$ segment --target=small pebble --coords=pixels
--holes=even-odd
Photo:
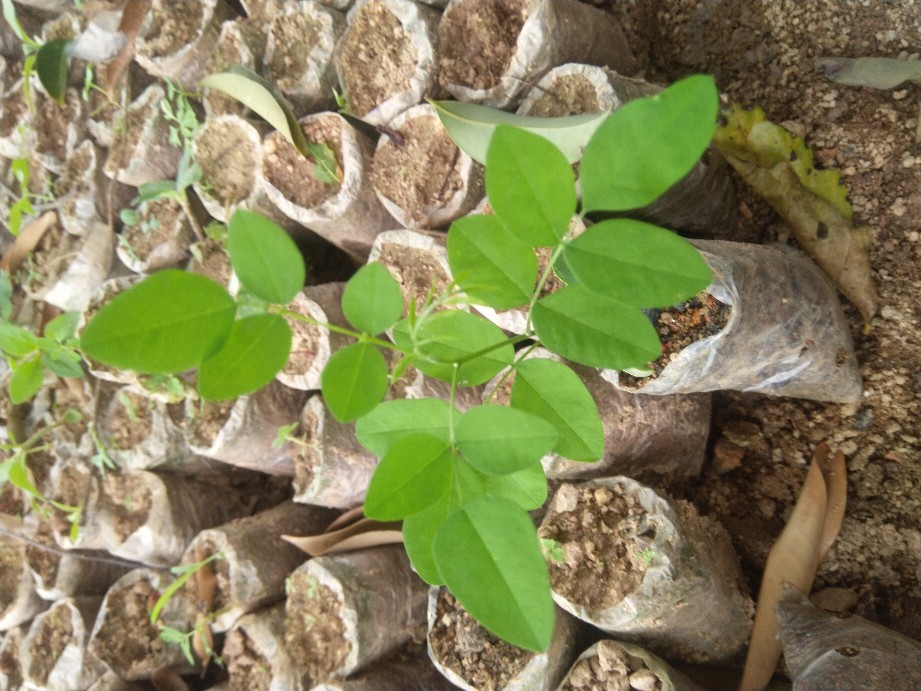
[[[637,671],[630,675],[629,679],[630,687],[636,691],[657,691],[661,688],[659,679],[651,670],[647,669]]]

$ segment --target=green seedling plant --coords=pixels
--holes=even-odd
[[[160,199],[172,199],[178,202],[199,240],[204,240],[205,234],[189,205],[188,190],[202,179],[202,169],[193,156],[192,141],[200,125],[189,98],[193,96],[166,79],[166,98],[161,101],[160,106],[164,117],[169,123],[169,143],[183,152],[179,162],[176,177],[170,180],[160,180],[142,184],[138,189],[138,195],[132,200],[130,208],[123,209],[120,214],[120,220],[126,225],[140,225],[141,232],[146,233],[152,232],[160,222],[155,218],[142,221],[142,216],[150,203]],[[119,235],[119,241],[129,254],[133,254],[133,250]]]
[[[343,289],[342,310],[350,326],[324,325],[354,340],[331,356],[321,376],[322,395],[329,412],[341,422],[354,422],[358,442],[381,459],[367,491],[364,514],[380,521],[402,520],[405,548],[419,576],[432,585],[446,585],[472,616],[497,635],[524,649],[546,650],[555,622],[546,560],[529,512],[546,502],[547,484],[540,460],[549,452],[579,462],[594,462],[604,454],[604,434],[596,404],[576,372],[562,361],[528,357],[537,345],[576,363],[600,368],[641,370],[660,355],[660,341],[644,310],[681,304],[709,286],[712,274],[696,249],[670,231],[627,218],[601,220],[577,234],[573,216],[627,211],[650,204],[690,170],[708,146],[716,124],[718,97],[713,79],[697,75],[677,83],[654,97],[631,102],[598,123],[584,148],[580,168],[581,205],[570,160],[544,136],[505,123],[493,124],[485,155],[487,192],[494,214],[469,216],[453,222],[447,236],[447,257],[454,278],[446,290],[406,303],[399,285],[382,263],[369,263],[356,272]],[[80,344],[86,355],[107,364],[144,373],[176,373],[196,368],[202,398],[226,399],[265,385],[286,362],[292,340],[285,318],[312,321],[284,307],[304,285],[304,264],[287,235],[264,217],[238,210],[228,224],[228,251],[247,298],[234,298],[210,279],[177,271],[161,271],[111,300],[84,329]],[[451,385],[448,400],[433,398],[384,400],[392,385],[410,368]],[[508,406],[491,399],[462,412],[454,403],[458,389],[512,379]],[[524,333],[511,337],[469,307],[524,311],[527,325]],[[547,285],[554,275],[564,286],[551,292]]]
[[[51,447],[44,444],[45,439],[56,426],[81,422],[82,417],[78,411],[71,409],[66,411],[59,422],[43,427],[24,440],[12,440],[0,442],[0,450],[8,457],[0,463],[0,486],[10,483],[30,498],[34,510],[46,514],[52,509],[61,512],[70,524],[70,539],[75,542],[79,535],[79,529],[82,513],[82,506],[75,506],[59,502],[46,496],[35,486],[30,477],[28,467],[28,458],[30,454],[44,451]]]
[[[188,564],[181,564],[173,567],[169,570],[177,578],[160,594],[149,613],[149,622],[159,627],[161,639],[166,643],[178,645],[189,663],[195,665],[193,650],[201,653],[200,657],[203,661],[214,660],[217,665],[222,666],[222,661],[212,646],[213,642],[209,627],[214,615],[209,613],[203,616],[198,616],[195,626],[188,632],[164,624],[160,619],[162,611],[179,590],[192,578],[196,577],[215,561],[225,559],[224,553],[216,552],[201,560]],[[210,607],[211,603],[205,603]]]
[[[75,312],[62,313],[46,324],[42,337],[11,321],[12,305],[12,286],[7,272],[0,272],[0,349],[10,368],[8,391],[11,402],[15,404],[23,403],[33,398],[42,386],[45,376],[46,369],[62,377],[78,378],[83,376],[82,359],[77,347],[79,342],[75,335],[80,314]]]

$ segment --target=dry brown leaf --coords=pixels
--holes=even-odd
[[[801,139],[765,119],[760,108],[748,112],[736,107],[728,115],[728,125],[717,129],[714,142],[726,159],[754,190],[764,198],[791,227],[799,245],[825,272],[851,302],[857,307],[868,324],[877,311],[878,296],[871,272],[869,250],[872,240],[872,229],[868,227],[855,228],[851,219],[851,210],[837,171],[817,171],[812,163],[812,155]]]
[[[46,232],[57,223],[58,219],[56,212],[48,211],[23,227],[10,249],[0,260],[0,269],[11,274],[16,271],[29,254],[35,249]]]
[[[189,691],[189,687],[176,671],[167,666],[160,666],[152,675],[150,680],[154,687],[159,691]]]
[[[123,10],[118,30],[125,35],[126,40],[124,45],[117,55],[108,64],[106,69],[105,88],[110,95],[114,95],[114,90],[120,76],[133,59],[136,39],[142,24],[151,6],[152,0],[127,0]]]
[[[843,453],[837,452],[829,462],[829,447],[824,441],[817,447],[805,482],[787,524],[771,549],[765,568],[758,600],[753,632],[739,691],[761,691],[766,688],[774,672],[781,653],[781,645],[777,637],[779,626],[775,609],[783,594],[785,581],[790,583],[803,593],[808,594],[811,589],[818,566],[837,534],[843,517],[846,491],[846,480]]]
[[[333,521],[324,533],[311,536],[295,536],[283,535],[282,538],[313,557],[355,550],[382,545],[402,543],[401,522],[382,523],[363,517],[363,507],[358,507],[347,512]]]

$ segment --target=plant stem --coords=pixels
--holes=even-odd
[[[565,248],[569,237],[569,232],[567,235],[555,245],[551,253],[550,259],[541,276],[529,302],[527,313],[528,315],[526,333],[533,333],[533,328],[531,320],[531,314],[534,306],[539,298],[544,287],[553,269],[553,266],[556,260]]]
[[[401,348],[390,342],[326,322],[322,322],[284,307],[276,306],[271,309],[274,313],[284,316],[340,334],[365,342],[396,351],[403,352]]]

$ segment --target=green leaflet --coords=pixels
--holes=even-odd
[[[383,264],[374,262],[361,267],[346,284],[341,301],[343,314],[354,327],[370,335],[379,334],[394,325],[403,313],[403,299],[400,286]]]
[[[614,112],[596,131],[586,147],[580,168],[583,211],[618,211],[639,208],[651,203],[691,170],[711,141],[716,124],[718,105],[718,95],[713,77],[696,74],[675,83],[655,96],[631,101]]]
[[[79,347],[91,358],[112,366],[147,374],[180,372],[196,367],[221,346],[229,334],[233,324],[236,305],[225,289],[213,281],[200,275],[177,270],[165,270],[153,274],[131,288],[117,295],[103,307],[82,331]]]
[[[198,377],[198,389],[205,400],[226,400],[255,391],[268,384],[285,365],[290,351],[292,334],[284,317],[274,314],[258,314],[235,321],[228,338],[220,349],[200,366]]]
[[[393,337],[396,344],[414,355],[413,365],[425,374],[446,381],[452,381],[457,364],[457,384],[464,386],[472,386],[486,382],[511,363],[514,355],[513,347],[500,329],[484,319],[459,310],[445,310],[431,315],[420,324],[414,344],[408,323],[405,319],[394,326]]]
[[[555,446],[558,440],[557,430],[540,416],[518,409],[492,404],[484,404],[470,409],[459,418],[456,431],[456,442],[466,461],[479,471],[488,475],[506,475],[531,467]]]
[[[553,451],[570,460],[588,462],[600,459],[604,451],[604,433],[597,407],[591,395],[577,374],[564,364],[547,359],[534,358],[518,363],[509,401],[513,407],[541,416],[556,428],[559,438]]]
[[[540,136],[506,125],[501,125],[496,128],[489,146],[485,178],[488,198],[495,213],[513,236],[526,245],[536,247],[553,245],[565,235],[577,203],[572,170],[560,151]]]
[[[547,568],[540,549],[535,528],[528,514],[508,499],[490,497],[477,500],[450,514],[435,535],[433,553],[439,574],[461,605],[485,627],[508,642],[528,650],[543,651],[549,645],[554,625],[554,607],[551,597]]]
[[[539,300],[532,311],[532,318],[535,330],[543,345],[555,353],[579,363],[595,367],[621,370],[642,367],[660,355],[660,345],[658,335],[646,316],[639,308],[623,304],[595,294],[579,286],[568,286]]]
[[[430,101],[448,132],[459,147],[479,163],[486,164],[487,150],[496,127],[503,124],[512,125],[544,138],[560,149],[569,164],[580,160],[585,145],[604,119],[608,116],[608,112],[551,118],[521,116],[477,104],[449,101]]]
[[[380,521],[399,520],[421,512],[448,494],[451,486],[452,458],[449,444],[442,439],[424,434],[411,434],[403,437],[393,445],[378,465],[369,486],[364,504],[365,516]]]
[[[580,285],[594,292],[630,306],[643,307],[666,307],[683,302],[705,289],[712,281],[712,273],[698,251],[688,242],[676,234],[654,225],[631,219],[618,219],[599,222],[568,244],[563,254],[567,266],[572,272]]]
[[[382,402],[370,412],[357,420],[355,430],[358,441],[369,451],[378,456],[384,456],[397,441],[407,435],[419,433],[439,438],[447,442],[450,438],[449,424],[450,408],[449,404],[443,400],[432,398],[422,399],[400,399]]]
[[[498,309],[509,309],[525,305],[530,298],[537,279],[537,260],[533,250],[513,237],[497,217],[489,215],[474,215],[458,219],[452,224],[448,234],[447,245],[448,262],[453,276],[458,285],[472,302],[482,304]]]
[[[227,248],[234,270],[244,288],[267,302],[287,305],[304,286],[306,275],[304,262],[296,245],[286,232],[266,217],[251,211],[239,209],[233,213],[228,226]]]
[[[329,360],[321,376],[321,388],[325,403],[330,411],[337,420],[344,422],[355,420],[371,411],[383,399],[388,387],[388,371],[386,362],[376,347],[368,343],[356,343],[336,352]]]

